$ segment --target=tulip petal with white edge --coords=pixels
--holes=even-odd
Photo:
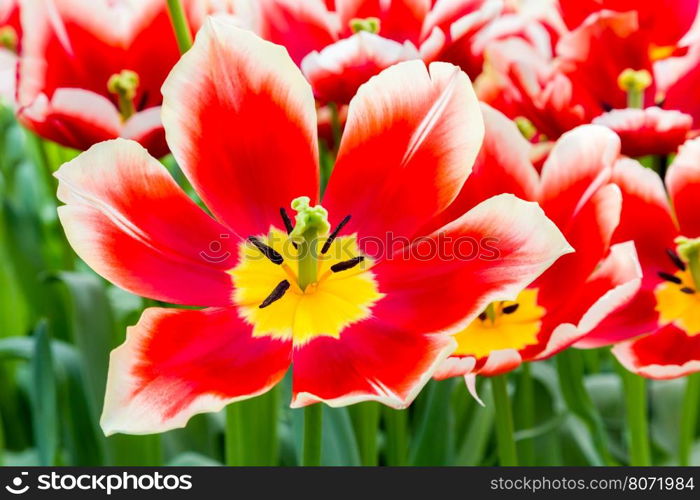
[[[321,49],[337,40],[338,34],[341,28],[335,15],[328,10],[323,0],[256,0],[253,4],[255,32],[266,40],[282,45],[287,49],[292,60],[299,65],[305,56],[313,51]]]
[[[681,377],[700,371],[700,335],[689,336],[682,330],[673,325],[668,325],[652,333],[638,338],[619,343],[613,347],[612,352],[619,361],[627,370],[647,378],[664,380]]]
[[[189,305],[229,305],[232,300],[231,277],[225,272],[234,266],[238,257],[235,246],[237,242],[229,230],[215,221],[190,200],[163,166],[135,142],[118,139],[96,145],[72,161],[63,165],[55,175],[59,179],[58,198],[66,204],[58,208],[58,214],[71,246],[86,263],[106,279],[133,293],[159,300]]]
[[[674,110],[664,110],[657,107],[651,107],[643,109],[634,109],[630,108],[610,111],[593,119],[592,123],[605,126],[613,130],[620,136],[622,144],[622,153],[631,157],[637,157],[654,154],[663,155],[675,153],[679,145],[683,143],[692,126],[693,121],[691,116]]]
[[[673,207],[680,226],[681,235],[691,238],[700,237],[700,137],[684,144],[670,167],[666,177],[666,183]]]
[[[489,303],[500,300],[512,300],[559,258],[573,250],[562,234],[536,203],[522,201],[509,194],[503,194],[484,201],[458,219],[437,230],[429,236],[417,239],[408,252],[399,250],[392,256],[378,262],[373,268],[381,290],[387,296],[372,309],[375,316],[393,324],[409,328],[421,325],[426,331],[455,333],[465,328]],[[437,255],[437,259],[426,259],[425,255]],[[479,253],[474,253],[475,244]]]
[[[228,404],[264,393],[280,381],[289,367],[291,356],[291,343],[265,337],[255,338],[251,336],[251,328],[238,317],[238,312],[234,308],[194,310],[152,308],[146,310],[136,326],[128,328],[126,342],[112,352],[101,424],[103,430],[107,436],[115,433],[148,434],[184,427],[189,419],[199,413],[220,411]]]
[[[620,307],[605,319],[580,342],[588,348],[608,345],[656,330],[658,323],[658,314],[655,310],[656,304],[654,290],[661,281],[657,273],[672,270],[673,266],[667,254],[667,250],[675,248],[674,240],[678,234],[663,183],[657,174],[631,159],[624,158],[615,163],[612,180],[621,188],[623,202],[620,223],[615,232],[614,242],[634,241],[643,273],[641,288],[629,303]]]
[[[317,98],[323,102],[346,104],[352,99],[361,85],[386,68],[403,61],[420,58],[419,52],[411,42],[400,43],[368,32],[361,32],[326,47],[319,52],[314,51],[305,57],[301,64],[302,71],[310,82]]]
[[[574,300],[579,308],[584,311],[577,324],[565,323],[561,324],[553,331],[545,349],[535,359],[545,359],[572,345],[576,341],[583,339],[584,342],[575,345],[580,348],[585,346],[585,335],[593,329],[605,318],[619,307],[628,303],[638,291],[641,284],[642,274],[633,241],[612,246],[608,257],[602,261],[599,267],[582,286]]]
[[[163,105],[162,116],[168,143],[181,168],[210,210],[221,220],[243,237],[266,232],[273,223],[279,227],[279,207],[289,207],[292,200],[300,196],[309,196],[313,203],[318,195],[318,152],[315,104],[311,88],[283,48],[262,40],[253,34],[236,27],[229,19],[212,17],[198,34],[193,46],[176,65],[163,87]]]
[[[539,174],[530,161],[532,146],[522,135],[515,124],[500,112],[488,105],[481,103],[485,129],[484,141],[471,173],[457,197],[450,206],[429,224],[430,231],[436,229],[454,220],[481,202],[493,196],[508,193],[527,201],[536,201],[539,195]]]
[[[347,230],[359,231],[360,235],[410,237],[423,224],[440,212],[454,200],[469,174],[483,139],[483,123],[476,98],[467,76],[456,67],[446,63],[433,63],[428,70],[422,61],[409,61],[390,67],[361,87],[351,103],[337,161],[323,201],[335,223],[350,213],[352,218]]]

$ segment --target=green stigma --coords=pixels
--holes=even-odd
[[[517,127],[520,132],[527,140],[531,140],[537,133],[537,129],[530,120],[524,117],[520,116],[515,119],[515,123]]]
[[[306,196],[296,198],[292,201],[291,206],[297,213],[295,217],[296,224],[289,236],[294,240],[299,240],[311,236],[315,237],[327,235],[330,230],[330,224],[328,221],[328,211],[320,205],[310,206],[310,198]]]
[[[349,21],[349,25],[352,32],[355,33],[361,32],[363,31],[375,34],[379,33],[381,25],[379,18],[373,17],[369,17],[367,18],[354,18]]]
[[[700,289],[700,238],[691,239],[683,237],[679,237],[674,241],[677,245],[677,253],[682,260],[687,263],[692,278],[697,289]]]
[[[297,213],[295,217],[296,223],[289,236],[297,245],[298,259],[298,281],[301,289],[305,290],[307,286],[317,281],[318,259],[318,245],[320,237],[326,235],[330,230],[330,225],[328,221],[328,211],[320,205],[310,207],[310,197],[303,196],[293,200],[291,206]]]
[[[652,83],[652,77],[649,71],[643,69],[638,71],[628,68],[621,72],[617,81],[619,88],[627,93],[628,107],[631,108],[642,109],[644,106],[643,100],[644,96],[644,92]]]
[[[108,81],[107,88],[110,93],[116,95],[118,98],[120,113],[124,121],[128,119],[136,112],[135,107],[133,102],[137,92],[140,82],[138,74],[130,70],[123,70],[119,73],[113,74]]]
[[[18,42],[19,44],[18,36],[16,31],[13,27],[9,26],[5,26],[0,29],[0,47],[3,47],[13,52],[17,52]]]

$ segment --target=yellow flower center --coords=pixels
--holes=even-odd
[[[335,238],[326,252],[317,256],[317,280],[302,288],[299,284],[298,274],[295,270],[300,256],[301,246],[296,244],[282,231],[272,228],[268,236],[259,236],[256,240],[275,252],[284,260],[279,265],[263,255],[259,248],[249,242],[240,244],[240,263],[230,271],[235,287],[234,300],[243,318],[252,325],[254,336],[266,336],[293,341],[294,345],[301,345],[319,336],[338,338],[346,327],[371,316],[371,307],[384,296],[378,289],[374,275],[370,269],[373,263],[369,258],[362,256],[354,235]],[[286,282],[285,289],[280,290],[279,285]]]
[[[659,320],[662,325],[673,324],[682,329],[690,336],[700,334],[700,295],[695,288],[694,282],[688,270],[680,270],[673,274],[659,273],[665,281],[657,286],[654,293],[657,301],[656,310],[659,314]]]
[[[454,336],[459,344],[453,355],[458,356],[473,356],[477,358],[484,358],[494,351],[506,349],[514,349],[519,350],[537,343],[537,336],[540,330],[545,309],[537,304],[537,289],[526,289],[520,293],[514,302],[506,301],[494,303],[487,311],[483,313],[466,328]]]

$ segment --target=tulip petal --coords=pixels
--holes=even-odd
[[[586,125],[577,128],[563,135],[556,143],[542,169],[541,204],[548,216],[563,229],[567,227],[598,189],[609,181],[614,163],[620,155],[620,142],[615,133],[602,126]]]
[[[668,325],[650,334],[618,344],[611,351],[627,370],[647,378],[656,379],[667,379],[676,378],[700,371],[700,335],[688,336],[685,332],[673,325]]]
[[[595,118],[592,123],[609,127],[619,135],[622,143],[622,153],[631,157],[639,157],[652,154],[663,155],[675,153],[679,145],[683,143],[692,126],[692,116],[673,110],[664,110],[657,107],[649,107],[644,109],[631,109],[613,110]]]
[[[311,52],[320,50],[337,40],[339,27],[336,19],[327,9],[322,0],[260,0],[257,5],[258,13],[258,25],[256,31],[265,40],[284,46],[295,63],[299,64]]]
[[[680,228],[682,235],[693,238],[700,237],[700,138],[685,142],[673,162],[666,177],[666,184]]]
[[[380,35],[400,42],[409,41],[417,45],[419,42],[424,19],[431,8],[431,0],[393,0],[389,1],[379,0],[336,0],[335,3],[342,29],[347,36],[350,32],[350,21],[354,19],[364,19],[376,16],[380,21]]]
[[[336,166],[330,180],[323,203],[336,223],[349,213],[353,217],[346,230],[383,238],[390,233],[396,237],[410,237],[423,224],[447,207],[457,195],[469,174],[483,138],[483,123],[476,98],[466,75],[456,67],[445,63],[432,63],[429,72],[422,61],[409,61],[392,66],[362,86],[351,103]]]
[[[66,205],[59,208],[59,216],[69,241],[80,257],[93,269],[108,280],[133,293],[163,301],[191,305],[229,305],[232,300],[232,281],[226,271],[235,266],[237,255],[236,244],[229,230],[204,213],[177,185],[165,168],[135,142],[118,139],[98,144],[64,166],[55,174],[59,181],[58,198]]]
[[[380,316],[351,326],[342,332],[340,338],[318,337],[294,351],[293,392],[292,408],[297,408],[321,401],[333,407],[345,406],[363,401],[377,401],[394,408],[400,409],[408,407],[436,369],[456,347],[456,343],[450,336],[429,334],[416,328],[398,328],[383,323]]]
[[[293,199],[300,196],[308,196],[315,201],[318,191],[318,153],[315,105],[310,87],[283,48],[262,40],[253,34],[238,28],[228,19],[211,17],[200,31],[192,48],[175,67],[163,87],[164,98],[162,116],[169,146],[182,169],[213,214],[243,237],[266,232],[273,223],[280,228],[279,207],[288,207]]]
[[[76,149],[83,149],[93,144],[118,137],[122,126],[119,113],[115,106],[105,97],[89,91],[75,88],[62,88],[56,90],[50,100],[44,94],[40,94],[30,105],[18,108],[18,118],[21,123],[34,132],[43,137],[68,147]]]
[[[378,263],[373,269],[379,282],[379,290],[387,296],[373,307],[373,314],[394,325],[407,328],[417,324],[426,331],[444,331],[454,333],[464,328],[494,300],[514,300],[519,292],[533,281],[557,259],[572,250],[559,230],[544,214],[536,203],[525,202],[505,193],[486,200],[460,218],[445,226],[428,237],[418,239],[411,247],[397,251],[394,255]]]
[[[323,102],[330,102],[338,104],[347,104],[355,95],[359,86],[386,68],[402,61],[421,58],[419,52],[410,42],[402,44],[368,32],[361,32],[328,46],[319,52],[313,52],[303,59],[301,67],[305,75],[312,85],[317,98]]]
[[[485,104],[481,105],[485,128],[484,142],[474,165],[473,170],[456,199],[448,208],[429,224],[429,230],[434,230],[458,218],[479,203],[495,195],[508,193],[527,201],[535,201],[539,194],[539,174],[530,161],[531,146],[522,135],[515,124],[500,112]]]
[[[645,275],[654,275],[654,284],[658,281],[655,276],[657,271],[668,270],[669,261],[665,249],[675,249],[674,241],[678,233],[671,213],[671,209],[663,183],[657,174],[633,160],[621,159],[614,166],[612,179],[621,189],[623,201],[620,223],[615,234],[615,242],[622,242],[630,240],[635,241],[642,266],[645,270]]]
[[[134,114],[130,119],[126,121],[120,135],[122,137],[136,141],[149,151],[150,154],[156,158],[160,158],[164,156],[169,152],[165,138],[165,132],[161,120],[161,106],[155,106]]]
[[[656,304],[654,290],[661,280],[658,275],[658,271],[673,272],[673,265],[666,252],[675,249],[674,239],[678,234],[673,221],[669,204],[662,181],[656,173],[642,166],[634,160],[622,159],[617,162],[613,170],[612,180],[620,187],[623,199],[620,223],[615,232],[614,242],[634,241],[643,273],[641,288],[629,303],[621,306],[604,320],[585,337],[585,347],[594,347],[606,345],[656,330],[658,323],[658,314],[655,310]]]
[[[126,342],[112,352],[101,426],[107,436],[115,433],[148,434],[183,427],[194,414],[219,411],[228,404],[264,393],[281,380],[289,366],[291,355],[291,344],[268,337],[255,338],[251,336],[251,328],[243,322],[234,308],[194,310],[151,308],[144,312],[138,324],[128,329]]]
[[[545,359],[581,340],[576,347],[586,347],[585,335],[594,329],[605,318],[620,307],[625,305],[635,296],[641,285],[642,273],[633,242],[613,245],[607,258],[602,261],[596,271],[568,298],[566,310],[550,310],[545,320],[545,326],[559,323],[553,330],[544,350],[537,354],[536,359]]]

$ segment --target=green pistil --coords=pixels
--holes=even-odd
[[[326,235],[330,230],[330,225],[328,221],[328,211],[319,205],[310,207],[310,198],[305,196],[294,199],[290,207],[297,212],[295,218],[296,224],[289,236],[298,245],[298,273],[299,285],[302,290],[311,284],[317,281],[317,263],[319,238]]]
[[[536,128],[530,120],[524,117],[520,116],[515,119],[515,123],[518,128],[520,132],[527,140],[531,140],[535,136],[537,132]]]
[[[690,239],[684,237],[680,237],[675,240],[677,246],[677,252],[681,259],[686,262],[695,286],[695,290],[700,290],[700,238]]]
[[[0,46],[13,52],[17,52],[18,42],[18,36],[16,31],[13,27],[9,26],[5,26],[0,29]]]
[[[129,70],[124,70],[119,73],[112,75],[109,80],[107,85],[108,91],[112,94],[117,95],[120,113],[124,122],[136,113],[134,101],[139,85],[139,77],[137,73]]]
[[[485,310],[486,316],[491,322],[493,324],[495,324],[497,316],[494,304],[490,303]]]
[[[379,33],[381,25],[379,19],[375,17],[370,17],[366,18],[354,18],[349,21],[349,25],[353,33],[358,33],[363,31],[375,34]]]
[[[636,71],[629,68],[621,72],[618,78],[618,85],[623,91],[627,92],[627,100],[628,108],[643,109],[644,105],[644,92],[652,83],[652,75],[646,70],[642,70]]]

